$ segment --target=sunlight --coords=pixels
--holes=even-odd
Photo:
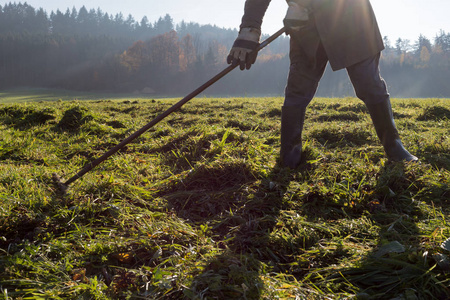
[[[287,10],[287,6],[285,1],[272,1],[265,15],[264,20],[262,26],[262,32],[268,34],[272,34],[278,30],[283,27],[283,20]]]

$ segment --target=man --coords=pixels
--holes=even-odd
[[[286,31],[290,36],[290,69],[286,89],[281,121],[281,147],[280,156],[283,167],[296,168],[300,162],[302,147],[301,138],[306,108],[314,96],[328,61],[334,71],[346,68],[356,94],[367,106],[378,136],[390,161],[417,161],[418,158],[410,154],[403,146],[394,122],[389,96],[386,85],[379,73],[379,64],[380,54],[384,47],[375,16],[369,0],[286,0],[289,6],[284,22]],[[256,48],[260,41],[262,19],[271,0],[246,0],[245,7],[239,34],[228,56],[228,63],[239,63],[241,70],[250,68],[256,59]]]

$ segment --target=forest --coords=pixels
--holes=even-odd
[[[192,90],[226,67],[226,56],[237,35],[237,30],[183,21],[176,25],[169,14],[152,21],[145,17],[138,21],[130,15],[110,14],[99,9],[75,8],[48,13],[42,8],[36,8],[21,2],[0,5],[0,89],[23,88],[51,88],[86,91],[154,94],[160,96],[180,96]],[[441,29],[432,40],[422,35],[415,41],[399,38],[392,43],[386,36],[381,63],[381,73],[388,84],[391,95],[395,97],[450,97],[450,86],[447,81],[450,76],[450,34]],[[206,94],[221,96],[252,95],[256,96],[267,95],[279,96],[283,94],[289,63],[289,36],[282,36],[261,52],[257,62],[250,71],[233,73],[210,88]],[[345,71],[333,72],[328,68],[316,95],[324,97],[341,97],[354,95],[352,87]]]

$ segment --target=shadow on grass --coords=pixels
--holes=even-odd
[[[208,224],[213,239],[219,241],[218,246],[224,250],[208,261],[199,275],[194,278],[191,286],[184,293],[189,298],[198,296],[228,299],[258,299],[269,294],[265,274],[272,272],[292,276],[301,283],[305,280],[323,291],[332,291],[337,294],[354,293],[366,299],[394,298],[400,296],[421,299],[445,299],[449,296],[442,270],[433,270],[436,261],[424,248],[424,233],[416,224],[428,218],[414,200],[416,175],[413,167],[406,168],[403,163],[389,164],[382,168],[377,175],[376,186],[366,187],[373,190],[365,203],[351,207],[334,202],[332,194],[311,191],[301,196],[289,193],[291,183],[300,183],[309,181],[306,163],[296,172],[276,166],[264,180],[259,180],[246,163],[232,165],[204,166],[190,175],[177,187],[172,188],[166,198],[179,216],[198,224]],[[350,268],[339,266],[343,260],[355,260],[354,251],[343,241],[350,236],[355,246],[360,242],[365,244],[371,237],[376,245],[373,251],[365,256]],[[338,227],[344,223],[350,223],[354,220],[366,219],[369,227],[353,224],[362,228]],[[296,294],[315,299],[317,291],[308,290],[306,285],[305,290],[297,290]],[[380,229],[372,233],[368,227]]]
[[[430,216],[423,211],[421,204],[414,200],[416,177],[414,165],[408,166],[403,163],[389,163],[381,169],[377,182],[373,203],[377,203],[372,208],[372,213],[368,216],[372,223],[380,229],[376,247],[359,262],[356,266],[348,268],[327,276],[327,280],[344,289],[355,291],[359,298],[372,299],[449,299],[448,279],[435,255],[425,249],[432,247],[434,253],[439,251],[432,238],[425,233],[429,229],[419,228],[418,224],[429,221]]]
[[[41,109],[37,107],[31,107],[9,106],[5,106],[0,108],[0,123],[11,126],[18,130],[24,131],[28,130],[33,127],[42,125],[46,123],[47,121],[51,121],[55,119],[55,110],[51,108],[47,108]]]
[[[303,267],[307,268],[308,262],[297,263],[297,257],[303,252],[303,248],[308,248],[315,244],[323,235],[314,233],[318,226],[301,227],[308,222],[289,222],[290,204],[286,197],[286,191],[294,177],[290,170],[276,166],[261,180],[257,171],[244,161],[220,163],[216,160],[210,164],[204,164],[192,170],[185,178],[161,191],[159,196],[164,197],[178,216],[202,227],[207,226],[211,236],[217,243],[220,253],[207,261],[202,270],[193,280],[191,286],[184,291],[186,297],[192,299],[196,297],[226,299],[260,299],[263,295],[276,297],[283,293],[281,287],[276,292],[266,288],[267,274],[271,272],[284,272],[292,269],[293,264],[299,268],[298,272],[304,274]],[[293,295],[294,291],[287,289],[284,296]],[[288,238],[284,237],[284,230],[289,231]],[[296,295],[303,295],[301,291],[296,291]]]
[[[213,239],[219,242],[218,247],[222,249],[219,254],[208,261],[199,275],[194,278],[191,286],[184,292],[186,297],[193,299],[200,296],[204,298],[215,297],[222,299],[259,299],[264,286],[261,274],[265,273],[267,266],[260,262],[263,255],[267,260],[273,259],[270,253],[268,236],[275,225],[282,204],[280,193],[270,191],[269,183],[265,182],[261,184],[251,168],[244,162],[230,162],[216,165],[203,165],[187,175],[185,179],[161,192],[180,218],[186,219],[196,224],[207,225]]]
[[[270,294],[274,284],[272,274],[294,278],[302,290],[295,292],[312,300],[318,292],[309,290],[307,286],[316,286],[321,292],[346,295],[359,293],[369,299],[394,298],[398,296],[423,298],[430,294],[438,299],[447,292],[439,281],[440,271],[431,271],[435,262],[422,245],[424,230],[417,225],[429,218],[415,198],[431,202],[446,194],[445,188],[420,182],[424,169],[399,163],[386,165],[380,169],[374,165],[366,166],[362,162],[351,164],[352,157],[342,161],[318,159],[316,151],[307,146],[302,164],[298,170],[288,170],[276,166],[263,176],[260,168],[241,158],[241,152],[232,159],[222,159],[207,146],[225,134],[221,132],[213,135],[185,135],[156,150],[165,153],[165,160],[179,176],[157,195],[166,200],[177,216],[205,229],[220,251],[205,263],[183,293],[187,298],[252,299],[281,295],[280,289]],[[233,141],[239,146],[246,142],[231,135],[226,141]],[[340,182],[348,183],[347,190],[336,190]],[[318,177],[314,169],[328,163],[330,168],[320,168]],[[357,254],[354,248],[360,248],[364,255]],[[350,170],[341,174],[343,165]],[[367,255],[367,247],[375,249]],[[196,167],[185,165],[187,160]],[[353,199],[354,192],[361,193]],[[315,161],[311,166],[306,161]],[[365,140],[357,136],[356,141]],[[326,174],[331,170],[337,174]]]

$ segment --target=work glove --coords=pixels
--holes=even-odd
[[[309,12],[305,5],[300,4],[298,0],[296,1],[292,0],[287,2],[289,6],[287,12],[287,13],[283,21],[287,34],[292,34],[299,31],[304,26],[308,23],[309,17]]]
[[[241,70],[250,69],[251,65],[255,63],[257,57],[258,51],[256,50],[259,45],[260,35],[261,37],[261,30],[254,28],[241,28],[238,36],[233,45],[227,58],[227,64],[239,64]]]

